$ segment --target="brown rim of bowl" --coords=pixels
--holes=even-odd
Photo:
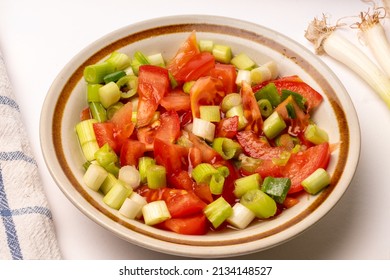
[[[221,246],[241,244],[258,240],[274,235],[296,224],[304,219],[320,206],[325,199],[331,194],[338,182],[342,174],[346,164],[349,147],[349,129],[345,114],[341,106],[336,94],[331,86],[324,77],[301,56],[269,38],[263,36],[247,30],[234,27],[200,23],[169,25],[149,29],[125,36],[98,51],[85,60],[74,72],[64,86],[61,92],[55,107],[52,126],[54,147],[59,163],[68,179],[76,190],[92,205],[99,211],[114,221],[133,231],[161,240],[178,244],[197,246]],[[62,146],[62,138],[61,131],[62,121],[65,105],[77,83],[83,78],[83,70],[86,66],[97,62],[114,51],[137,41],[160,35],[187,32],[193,31],[200,32],[216,33],[237,36],[269,47],[289,58],[300,66],[314,78],[326,95],[336,115],[339,127],[340,135],[339,156],[335,171],[332,176],[331,185],[321,193],[314,202],[297,216],[276,228],[255,234],[249,237],[237,238],[227,240],[215,241],[198,241],[184,240],[177,238],[172,238],[165,235],[162,229],[161,234],[157,234],[149,232],[129,223],[117,216],[111,213],[101,206],[85,191],[73,174],[66,160]]]

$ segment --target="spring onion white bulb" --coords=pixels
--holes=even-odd
[[[363,39],[369,48],[378,63],[389,78],[390,76],[390,45],[385,32],[383,26],[380,21],[381,17],[382,17],[378,9],[377,9],[371,14],[368,12],[360,14],[361,22],[357,24]]]
[[[366,83],[372,87],[375,91],[383,100],[390,109],[390,80],[378,66],[370,60],[368,56],[365,54],[348,40],[336,32],[335,31],[335,27],[331,27],[327,26],[326,19],[318,20],[320,19],[314,19],[310,24],[305,34],[306,39],[313,43],[315,47],[315,52],[318,54],[326,54],[342,63],[353,71],[363,79]]]
[[[170,218],[171,218],[171,216],[166,204],[165,201],[161,200],[157,200],[149,203],[143,206],[142,211],[145,223],[145,224],[150,225],[154,225],[164,221]]]
[[[98,191],[100,187],[108,175],[108,173],[104,168],[99,165],[95,164],[91,164],[86,171],[83,177],[83,180],[86,185],[91,189],[95,191]]]
[[[215,124],[212,123],[208,121],[198,118],[194,118],[193,120],[192,133],[197,136],[202,138],[210,142],[214,141],[215,133]]]
[[[146,199],[137,193],[133,192],[124,202],[119,210],[119,213],[126,217],[130,219],[134,219],[136,218],[138,219],[142,217],[142,210],[143,206],[147,204],[147,203]]]
[[[140,185],[141,179],[140,174],[136,167],[128,165],[124,166],[122,166],[119,171],[118,178],[120,180],[126,184],[128,186],[134,189],[138,187]]]

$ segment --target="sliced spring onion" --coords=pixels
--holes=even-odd
[[[122,166],[119,170],[118,179],[125,183],[125,185],[130,187],[133,189],[139,187],[141,179],[140,177],[140,173],[136,167],[128,165],[124,165],[126,166]]]
[[[116,82],[121,78],[125,76],[126,76],[126,72],[122,70],[120,70],[106,75],[103,79],[105,84],[109,83],[110,82]]]
[[[320,168],[315,171],[308,177],[301,182],[301,184],[305,190],[307,192],[314,195],[321,191],[324,188],[330,184],[331,180],[331,178],[328,172],[324,169]]]
[[[310,23],[305,35],[306,39],[313,43],[315,47],[315,52],[320,55],[325,53],[347,66],[364,80],[367,84],[371,86],[374,90],[383,100],[390,109],[390,80],[378,66],[370,60],[368,56],[365,54],[357,47],[348,40],[336,32],[335,31],[335,27],[330,27],[327,25],[326,18],[321,20],[315,19]]]
[[[83,153],[87,161],[91,161],[95,159],[95,152],[100,149],[99,148],[94,131],[93,127],[93,123],[97,123],[98,122],[94,119],[90,119],[79,122],[75,127],[76,133]]]
[[[147,183],[149,187],[149,188],[154,189],[162,188],[167,186],[166,179],[166,170],[164,166],[160,165],[151,165],[147,168],[146,173]]]
[[[291,154],[292,153],[288,151],[284,151],[280,153],[279,157],[275,158],[272,159],[272,161],[275,165],[280,166],[285,166],[288,162],[290,158]]]
[[[233,226],[237,228],[242,229],[246,228],[254,219],[255,218],[255,214],[253,212],[243,205],[241,203],[237,202],[232,208],[233,211],[231,217],[227,218],[227,222]]]
[[[294,149],[295,145],[299,144],[299,141],[297,137],[294,137],[287,133],[285,133],[280,135],[275,139],[274,143],[275,141],[276,146],[280,147],[284,147],[288,150]]]
[[[286,124],[283,119],[279,114],[277,111],[275,111],[265,120],[264,121],[263,126],[263,130],[266,136],[270,139],[272,139],[279,135],[281,131],[282,131],[286,128]]]
[[[129,67],[131,62],[131,61],[130,57],[123,53],[117,51],[113,51],[110,56],[106,61],[111,64],[114,65],[115,71],[123,70]]]
[[[203,211],[207,218],[212,224],[214,228],[218,228],[225,220],[231,216],[233,212],[232,208],[228,202],[221,196],[219,198],[215,200],[211,203],[206,206]]]
[[[304,133],[304,137],[309,141],[315,144],[319,144],[330,141],[329,140],[329,137],[327,132],[323,129],[319,127],[315,124],[309,124],[306,129]]]
[[[107,194],[112,187],[116,184],[118,180],[112,173],[108,173],[107,177],[106,178],[100,187],[99,191],[103,193],[103,195]]]
[[[142,211],[143,217],[146,225],[154,225],[162,222],[170,218],[171,218],[171,216],[165,201],[161,200],[157,200],[149,203],[143,206]]]
[[[232,58],[230,62],[232,64],[237,68],[240,69],[244,70],[248,70],[252,69],[256,65],[254,61],[246,54],[244,53],[240,53]]]
[[[245,82],[249,84],[253,83],[252,82],[251,78],[251,74],[250,70],[245,70],[239,69],[237,73],[236,79],[235,83],[239,86],[241,86],[243,82]]]
[[[191,174],[193,178],[198,184],[203,183],[209,183],[212,176],[216,174],[219,174],[219,171],[212,165],[208,163],[200,163],[192,170],[192,174]]]
[[[238,143],[229,138],[221,137],[217,137],[219,138],[215,138],[212,144],[213,149],[217,151],[222,157],[222,158],[226,160],[231,159],[238,155],[241,151],[241,145]]]
[[[242,170],[251,174],[252,173],[256,172],[256,170],[260,165],[262,163],[262,159],[258,159],[247,156],[243,153],[241,153],[238,157],[239,161],[239,165]]]
[[[100,101],[105,108],[107,108],[120,100],[121,94],[120,90],[118,86],[115,82],[111,82],[107,84],[106,84],[100,88],[99,89],[99,95]]]
[[[110,207],[114,209],[119,210],[125,200],[133,191],[132,189],[125,186],[118,180],[116,184],[112,186],[112,187],[108,192],[103,198],[103,202]]]
[[[232,53],[231,48],[230,46],[216,44],[216,45],[213,46],[212,53],[215,58],[216,61],[224,63],[229,63],[232,57]]]
[[[117,165],[118,160],[119,160],[117,155],[116,154],[108,144],[109,143],[106,143],[100,148],[96,151],[94,156],[99,165],[106,169],[107,171],[111,173],[117,177],[119,173],[119,168]]]
[[[147,171],[149,167],[156,164],[154,159],[150,157],[144,156],[142,157],[140,157],[138,163],[138,168],[140,176],[140,180],[143,184],[147,183]]]
[[[223,99],[221,103],[221,108],[222,112],[226,113],[228,111],[232,108],[239,105],[242,105],[242,98],[240,94],[236,93],[228,93]]]
[[[132,192],[130,196],[126,198],[124,202],[119,210],[119,213],[130,219],[134,219],[136,218],[138,219],[142,217],[142,209],[147,203],[146,199],[137,193],[136,192]]]
[[[269,83],[255,93],[255,96],[256,100],[265,99],[269,100],[273,107],[275,107],[279,105],[281,101],[281,98],[279,94],[275,84],[273,83]]]
[[[218,122],[221,120],[220,111],[220,106],[214,105],[201,105],[203,106],[199,106],[200,116],[201,119],[204,120],[211,122]]]
[[[86,82],[92,84],[99,84],[103,82],[106,75],[111,73],[115,71],[115,65],[106,61],[100,63],[89,65],[84,69],[83,75]]]
[[[103,86],[104,85],[98,84],[87,84],[87,101],[90,102],[100,102],[99,93],[99,88]]]
[[[99,122],[105,122],[107,119],[107,112],[103,105],[99,102],[89,102],[89,106],[93,119],[95,119]]]
[[[281,101],[283,101],[289,97],[291,95],[293,99],[299,107],[301,109],[304,111],[306,110],[305,105],[305,104],[307,100],[301,95],[300,94],[290,90],[284,89],[282,89],[281,92]]]
[[[284,201],[291,186],[291,179],[289,178],[278,178],[267,176],[264,180],[260,189],[271,197],[278,203],[282,204]]]
[[[209,52],[211,53],[213,49],[214,44],[212,40],[208,40],[202,39],[204,40],[199,40],[199,50],[202,52]]]
[[[212,142],[214,138],[215,134],[215,131],[216,125],[208,121],[198,118],[193,118],[193,122],[192,131],[193,134],[210,142]]]
[[[100,187],[108,175],[108,172],[102,167],[96,164],[91,164],[86,171],[83,177],[83,180],[86,185],[91,189],[95,191],[98,191]]]
[[[216,168],[221,175],[226,178],[229,176],[230,172],[229,168],[225,166],[220,166]]]
[[[254,174],[236,179],[234,183],[234,189],[233,194],[234,192],[235,197],[240,198],[246,193],[251,190],[258,189],[260,189],[261,184],[262,180],[261,176],[257,173],[254,173]]]
[[[276,212],[277,208],[276,202],[269,196],[259,189],[253,189],[245,193],[240,199],[240,203],[242,204],[253,212],[257,218],[268,218],[274,216]]]
[[[222,194],[223,188],[224,187],[225,177],[220,174],[219,172],[216,174],[212,175],[210,180],[209,185],[211,193],[215,195],[218,195]]]
[[[278,70],[277,65],[274,61],[270,61],[258,67],[251,70],[251,79],[253,84],[259,84],[263,82],[275,79],[278,75]]]
[[[155,66],[165,67],[165,62],[163,57],[161,53],[157,53],[152,55],[147,56],[147,60],[149,61],[151,65],[157,65]]]
[[[260,99],[257,103],[260,110],[261,115],[264,117],[268,117],[272,114],[273,110],[273,108],[271,102],[267,99]]]

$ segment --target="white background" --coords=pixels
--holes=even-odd
[[[179,257],[154,252],[125,242],[90,220],[68,201],[53,181],[45,165],[40,148],[39,127],[41,108],[48,89],[57,75],[69,60],[87,45],[110,32],[136,22],[163,16],[185,14],[209,14],[232,17],[253,22],[273,29],[291,38],[312,50],[312,46],[304,39],[304,32],[312,19],[327,14],[331,23],[335,23],[341,17],[358,15],[360,11],[366,11],[369,6],[359,0],[332,0],[322,1],[300,0],[274,0],[270,1],[248,0],[194,1],[144,0],[140,1],[118,0],[102,1],[58,0],[0,0],[0,46],[36,159],[53,215],[58,240],[64,259],[175,259]],[[349,93],[357,111],[361,126],[362,142],[360,161],[354,178],[349,188],[341,200],[329,214],[303,234],[288,242],[271,249],[235,259],[386,259],[390,258],[390,111],[368,86],[347,68],[328,57],[323,55],[322,60],[337,74]],[[346,28],[345,33],[361,48],[368,52],[358,39],[356,30]],[[390,35],[390,20],[386,20],[385,25]]]

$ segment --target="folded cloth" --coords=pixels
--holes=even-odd
[[[3,57],[0,51],[0,220],[0,259],[46,259],[60,259],[61,257],[55,233],[52,215],[41,182],[38,172],[37,164],[33,157],[21,117],[19,106],[15,100],[7,74]]]

